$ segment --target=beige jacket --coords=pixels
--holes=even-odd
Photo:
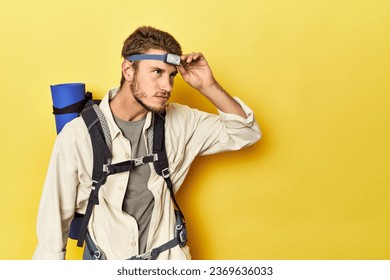
[[[57,138],[53,150],[43,190],[38,213],[37,227],[38,244],[32,259],[64,259],[71,220],[75,212],[84,214],[91,189],[93,158],[90,136],[83,120],[79,117],[67,124]],[[175,192],[179,189],[189,170],[190,165],[196,156],[216,153],[229,150],[236,150],[254,143],[260,139],[261,133],[252,111],[237,98],[247,115],[246,119],[238,116],[221,112],[217,115],[207,113],[178,104],[170,104],[167,108],[165,127],[165,140],[170,172]],[[107,177],[107,182],[99,190],[99,204],[94,207],[88,229],[94,242],[98,245],[109,259],[125,259],[138,254],[138,232],[136,219],[121,210],[129,176],[129,171]],[[166,243],[174,237],[175,216],[173,204],[163,178],[156,174],[153,163],[149,163],[151,172],[148,187],[153,194],[155,201],[151,219],[147,244],[147,251]],[[129,142],[123,135],[115,123],[109,105],[109,100],[115,96],[117,89],[113,89],[102,100],[100,107],[106,117],[111,133],[113,149],[112,163],[122,162],[130,159],[131,149]],[[160,254],[159,259],[191,259],[188,247],[177,246]],[[151,113],[148,112],[143,131],[146,140],[146,131],[151,125]]]

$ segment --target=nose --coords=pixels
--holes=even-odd
[[[165,78],[161,79],[160,89],[162,90],[170,93],[172,91],[173,87],[173,77],[172,79],[169,75],[168,77],[163,77]]]

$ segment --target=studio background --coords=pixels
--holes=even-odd
[[[0,201],[0,259],[31,259],[36,245],[36,218],[39,201],[56,132],[49,86],[57,83],[82,82],[99,98],[119,84],[122,43],[128,35],[141,25],[150,25],[172,33],[181,44],[184,52],[201,51],[207,58],[217,79],[231,95],[238,96],[253,109],[263,132],[263,140],[241,151],[203,157],[196,160],[185,183],[177,195],[186,216],[191,252],[194,259],[390,259],[390,253],[390,112],[390,2],[377,0],[302,0],[180,1],[176,0],[154,1],[113,0],[109,1],[44,1],[0,0],[0,118],[1,122]],[[178,102],[210,112],[216,112],[209,102],[193,90],[178,75],[171,102]],[[68,246],[68,259],[81,259],[81,251],[71,239]]]

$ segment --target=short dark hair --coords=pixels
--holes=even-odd
[[[122,57],[125,58],[131,55],[144,53],[150,49],[158,49],[174,54],[181,56],[182,54],[182,50],[180,45],[174,37],[168,33],[160,30],[153,27],[147,26],[143,26],[136,29],[124,42],[122,50]],[[125,81],[125,79],[122,72],[122,76],[120,86],[122,86]],[[138,64],[136,60],[133,64],[134,69],[137,70]]]

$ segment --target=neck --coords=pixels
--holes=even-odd
[[[110,108],[113,114],[120,119],[127,121],[135,121],[140,120],[144,118],[149,111],[140,104],[135,99],[129,88],[123,86],[118,92],[114,98],[110,102]]]

